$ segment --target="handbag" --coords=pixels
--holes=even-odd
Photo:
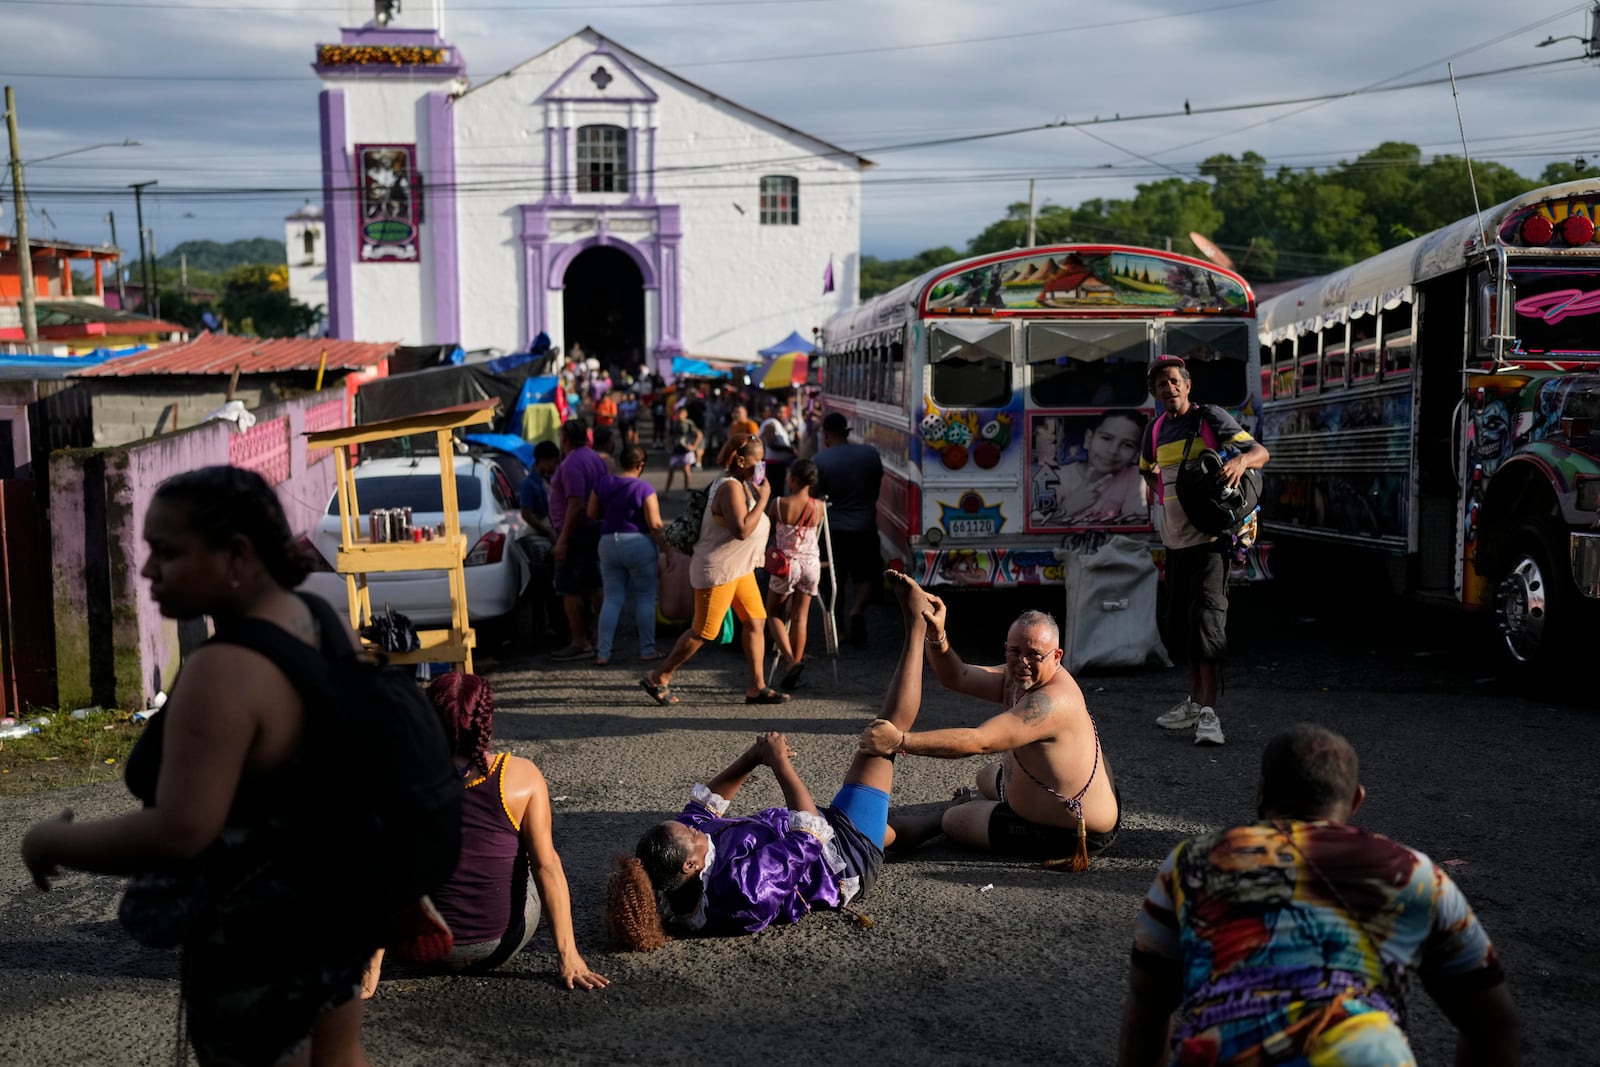
[[[770,576],[779,577],[787,576],[790,570],[791,561],[788,556],[775,542],[767,547],[765,568]],[[814,525],[816,503],[814,499],[803,516],[798,528],[805,529]],[[777,514],[777,506],[774,502],[774,513]]]
[[[718,478],[705,490],[690,490],[688,505],[683,513],[663,527],[662,539],[671,547],[687,555],[691,555],[698,541],[706,507],[711,494],[716,490],[722,479]]]
[[[374,615],[371,623],[360,630],[361,637],[372,642],[381,650],[388,653],[405,653],[419,650],[421,646],[420,638],[413,623],[408,616],[393,610],[391,606],[386,605],[383,613]]]
[[[1188,451],[1199,431],[1198,423],[1186,440],[1175,484],[1180,505],[1193,526],[1202,533],[1219,535],[1232,531],[1248,521],[1258,507],[1262,485],[1261,473],[1257,470],[1246,470],[1237,487],[1228,487],[1220,474],[1225,460],[1214,448],[1204,448],[1191,463]]]

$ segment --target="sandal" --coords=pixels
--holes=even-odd
[[[639,679],[638,684],[659,706],[667,706],[679,703],[679,699],[671,693],[669,687],[663,684],[653,683],[647,677]]]
[[[788,702],[790,698],[787,694],[780,693],[769,687],[763,687],[757,695],[746,695],[745,704],[750,705],[767,705],[782,704]]]
[[[780,680],[780,687],[785,690],[794,690],[799,686],[802,675],[807,664],[803,660],[793,664]]]

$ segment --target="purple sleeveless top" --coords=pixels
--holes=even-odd
[[[510,929],[514,906],[518,917],[522,915],[529,874],[528,860],[521,844],[519,826],[505,806],[503,780],[507,754],[496,755],[486,776],[469,781],[464,796],[461,849],[457,867],[447,881],[429,896],[451,930],[458,946],[498,941]]]

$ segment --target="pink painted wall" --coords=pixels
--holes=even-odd
[[[179,661],[176,625],[162,617],[138,574],[144,560],[142,529],[148,504],[161,482],[172,475],[210,465],[229,463],[240,431],[233,423],[216,420],[189,429],[112,448],[62,451],[50,457],[51,514],[54,561],[59,704],[70,708],[109,700],[124,708],[142,707],[159,686],[169,687]],[[308,465],[304,434],[308,412],[315,410],[318,423],[328,422],[329,404],[345,404],[343,390],[336,389],[257,410],[257,430],[282,439],[279,419],[287,422],[288,461],[253,450],[248,465],[273,481],[293,531],[301,534],[311,528],[334,492],[335,472],[332,456],[324,452]],[[109,621],[90,604],[89,584],[91,532],[86,530],[85,479],[99,461],[105,463],[106,541],[111,610]],[[115,694],[105,692],[107,641],[110,649]],[[92,664],[97,656],[102,679],[97,693]]]

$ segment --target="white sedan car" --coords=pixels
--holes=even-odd
[[[528,562],[517,540],[528,532],[519,510],[517,489],[497,463],[484,455],[462,455],[454,458],[460,528],[470,548],[464,562],[469,618],[473,623],[510,619],[528,579]],[[369,460],[356,465],[355,476],[361,536],[367,535],[367,515],[374,509],[411,507],[414,527],[435,526],[444,521],[439,457],[422,455],[408,458]],[[447,574],[437,570],[369,574],[368,585],[372,608],[376,614],[388,606],[405,615],[420,629],[449,625],[451,610]],[[340,542],[339,504],[336,492],[308,541],[322,562],[301,587],[342,609],[348,603],[345,577],[333,570]]]

